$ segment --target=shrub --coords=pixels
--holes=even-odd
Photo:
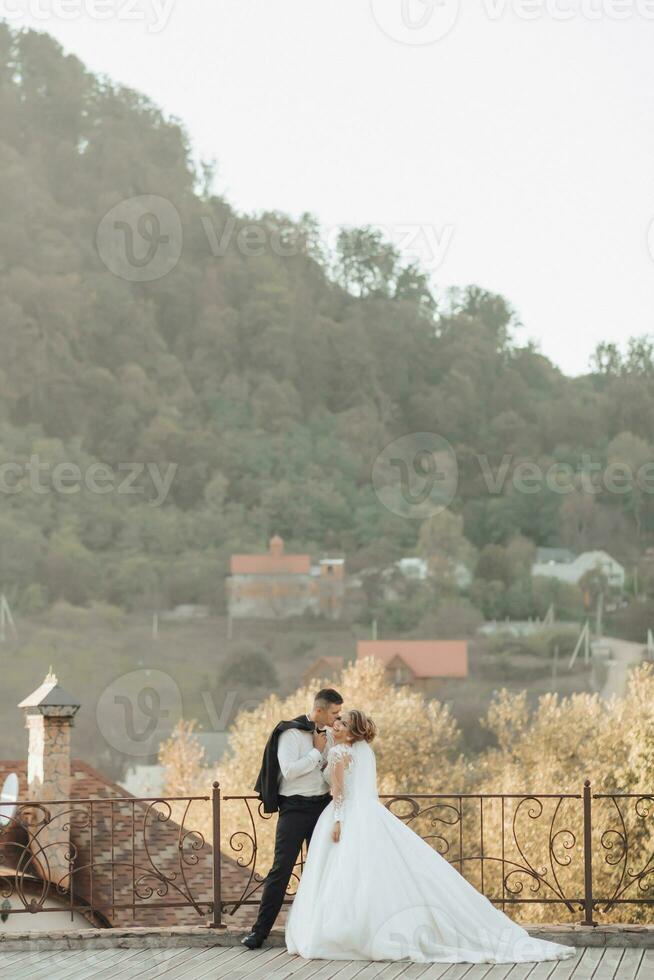
[[[275,666],[262,652],[245,648],[236,651],[225,664],[220,672],[219,681],[220,688],[242,686],[264,688],[269,690],[276,687],[278,683],[278,678]]]

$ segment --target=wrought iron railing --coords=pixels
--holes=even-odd
[[[592,794],[590,780],[586,780],[580,793],[504,794],[402,794],[380,796],[385,806],[420,835],[494,903],[504,908],[528,904],[557,906],[570,920],[596,926],[596,916],[622,905],[644,909],[654,903],[654,817],[654,794]],[[219,788],[214,786],[214,807],[242,806],[242,826],[228,834],[222,850],[248,874],[235,890],[223,889],[218,906],[228,916],[244,906],[258,904],[266,868],[260,867],[260,832],[271,816],[264,814],[256,795],[220,796]],[[285,901],[291,902],[303,864],[304,855],[300,855]]]
[[[162,924],[162,910],[174,910],[188,922],[205,922],[220,929],[236,912],[258,904],[272,846],[273,817],[264,813],[256,795],[223,796],[216,782],[210,797],[86,799],[19,803],[12,817],[0,827],[0,921],[14,914],[69,910],[82,912],[105,924],[118,926]],[[505,909],[530,904],[557,906],[566,920],[596,925],[598,917],[626,906],[638,907],[642,922],[654,900],[654,794],[593,793],[588,779],[579,793],[507,794],[400,794],[380,797],[384,805],[422,837],[493,902]],[[286,897],[287,904],[292,900],[306,855],[300,854]]]
[[[91,914],[101,923],[117,925],[156,923],[163,909],[189,909],[202,918],[213,911],[212,850],[201,831],[189,828],[189,814],[195,804],[208,804],[211,797],[147,798],[109,798],[18,802],[14,812],[0,823],[0,920],[11,914],[67,911]]]

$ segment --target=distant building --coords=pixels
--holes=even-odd
[[[600,550],[584,552],[576,557],[565,549],[537,549],[537,561],[532,565],[532,575],[537,575],[555,578],[561,581],[576,585],[586,573],[594,569],[599,569],[606,577],[609,584],[612,588],[623,590],[625,581],[625,568],[605,551]],[[556,553],[555,557],[544,560],[543,552],[550,553]]]
[[[129,766],[118,784],[129,793],[137,797],[146,797],[159,796],[164,793],[166,772],[165,767],[161,763],[150,764],[136,760]],[[229,742],[229,731],[193,731],[193,740],[197,741],[203,750],[202,764],[213,769],[221,762],[227,751]]]
[[[536,549],[535,561],[539,564],[546,564],[555,563],[557,564],[573,562],[577,556],[574,552],[565,548],[540,547]]]
[[[345,662],[344,657],[332,656],[324,656],[317,659],[305,672],[303,676],[303,682],[306,687],[316,681],[332,681],[342,671]]]
[[[526,636],[540,633],[548,624],[537,618],[526,620],[509,620],[508,617],[504,620],[493,620],[485,623],[478,628],[477,632],[484,635],[488,635],[505,634],[513,636]]]
[[[429,562],[421,557],[406,557],[395,562],[395,566],[402,574],[407,579],[417,581],[426,581],[430,574]],[[457,562],[451,565],[451,574],[455,584],[458,588],[463,590],[469,588],[472,581],[472,573],[465,563],[461,562]]]
[[[408,685],[427,694],[435,694],[441,689],[445,680],[452,678],[465,679],[468,675],[468,645],[466,641],[452,640],[372,640],[357,642],[357,660],[372,657],[380,661],[385,666],[388,679],[395,685]]]
[[[226,581],[228,612],[233,618],[279,619],[302,615],[308,612],[336,619],[342,615],[345,592],[345,564],[343,558],[324,558],[312,566],[310,554],[285,554],[283,538],[274,535],[270,541],[268,554],[236,554],[231,557],[230,574]]]
[[[406,557],[395,562],[395,567],[407,578],[419,581],[425,581],[429,574],[429,566],[425,559],[418,557]]]

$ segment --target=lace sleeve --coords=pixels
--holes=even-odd
[[[342,824],[345,799],[345,771],[351,766],[353,758],[352,754],[347,746],[340,744],[332,748],[329,753],[328,758],[329,781],[331,786],[331,791],[334,803],[334,820]]]

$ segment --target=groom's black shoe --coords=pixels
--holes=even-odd
[[[251,932],[241,940],[241,944],[251,950],[259,949],[262,945],[264,940],[260,935],[255,932]]]

